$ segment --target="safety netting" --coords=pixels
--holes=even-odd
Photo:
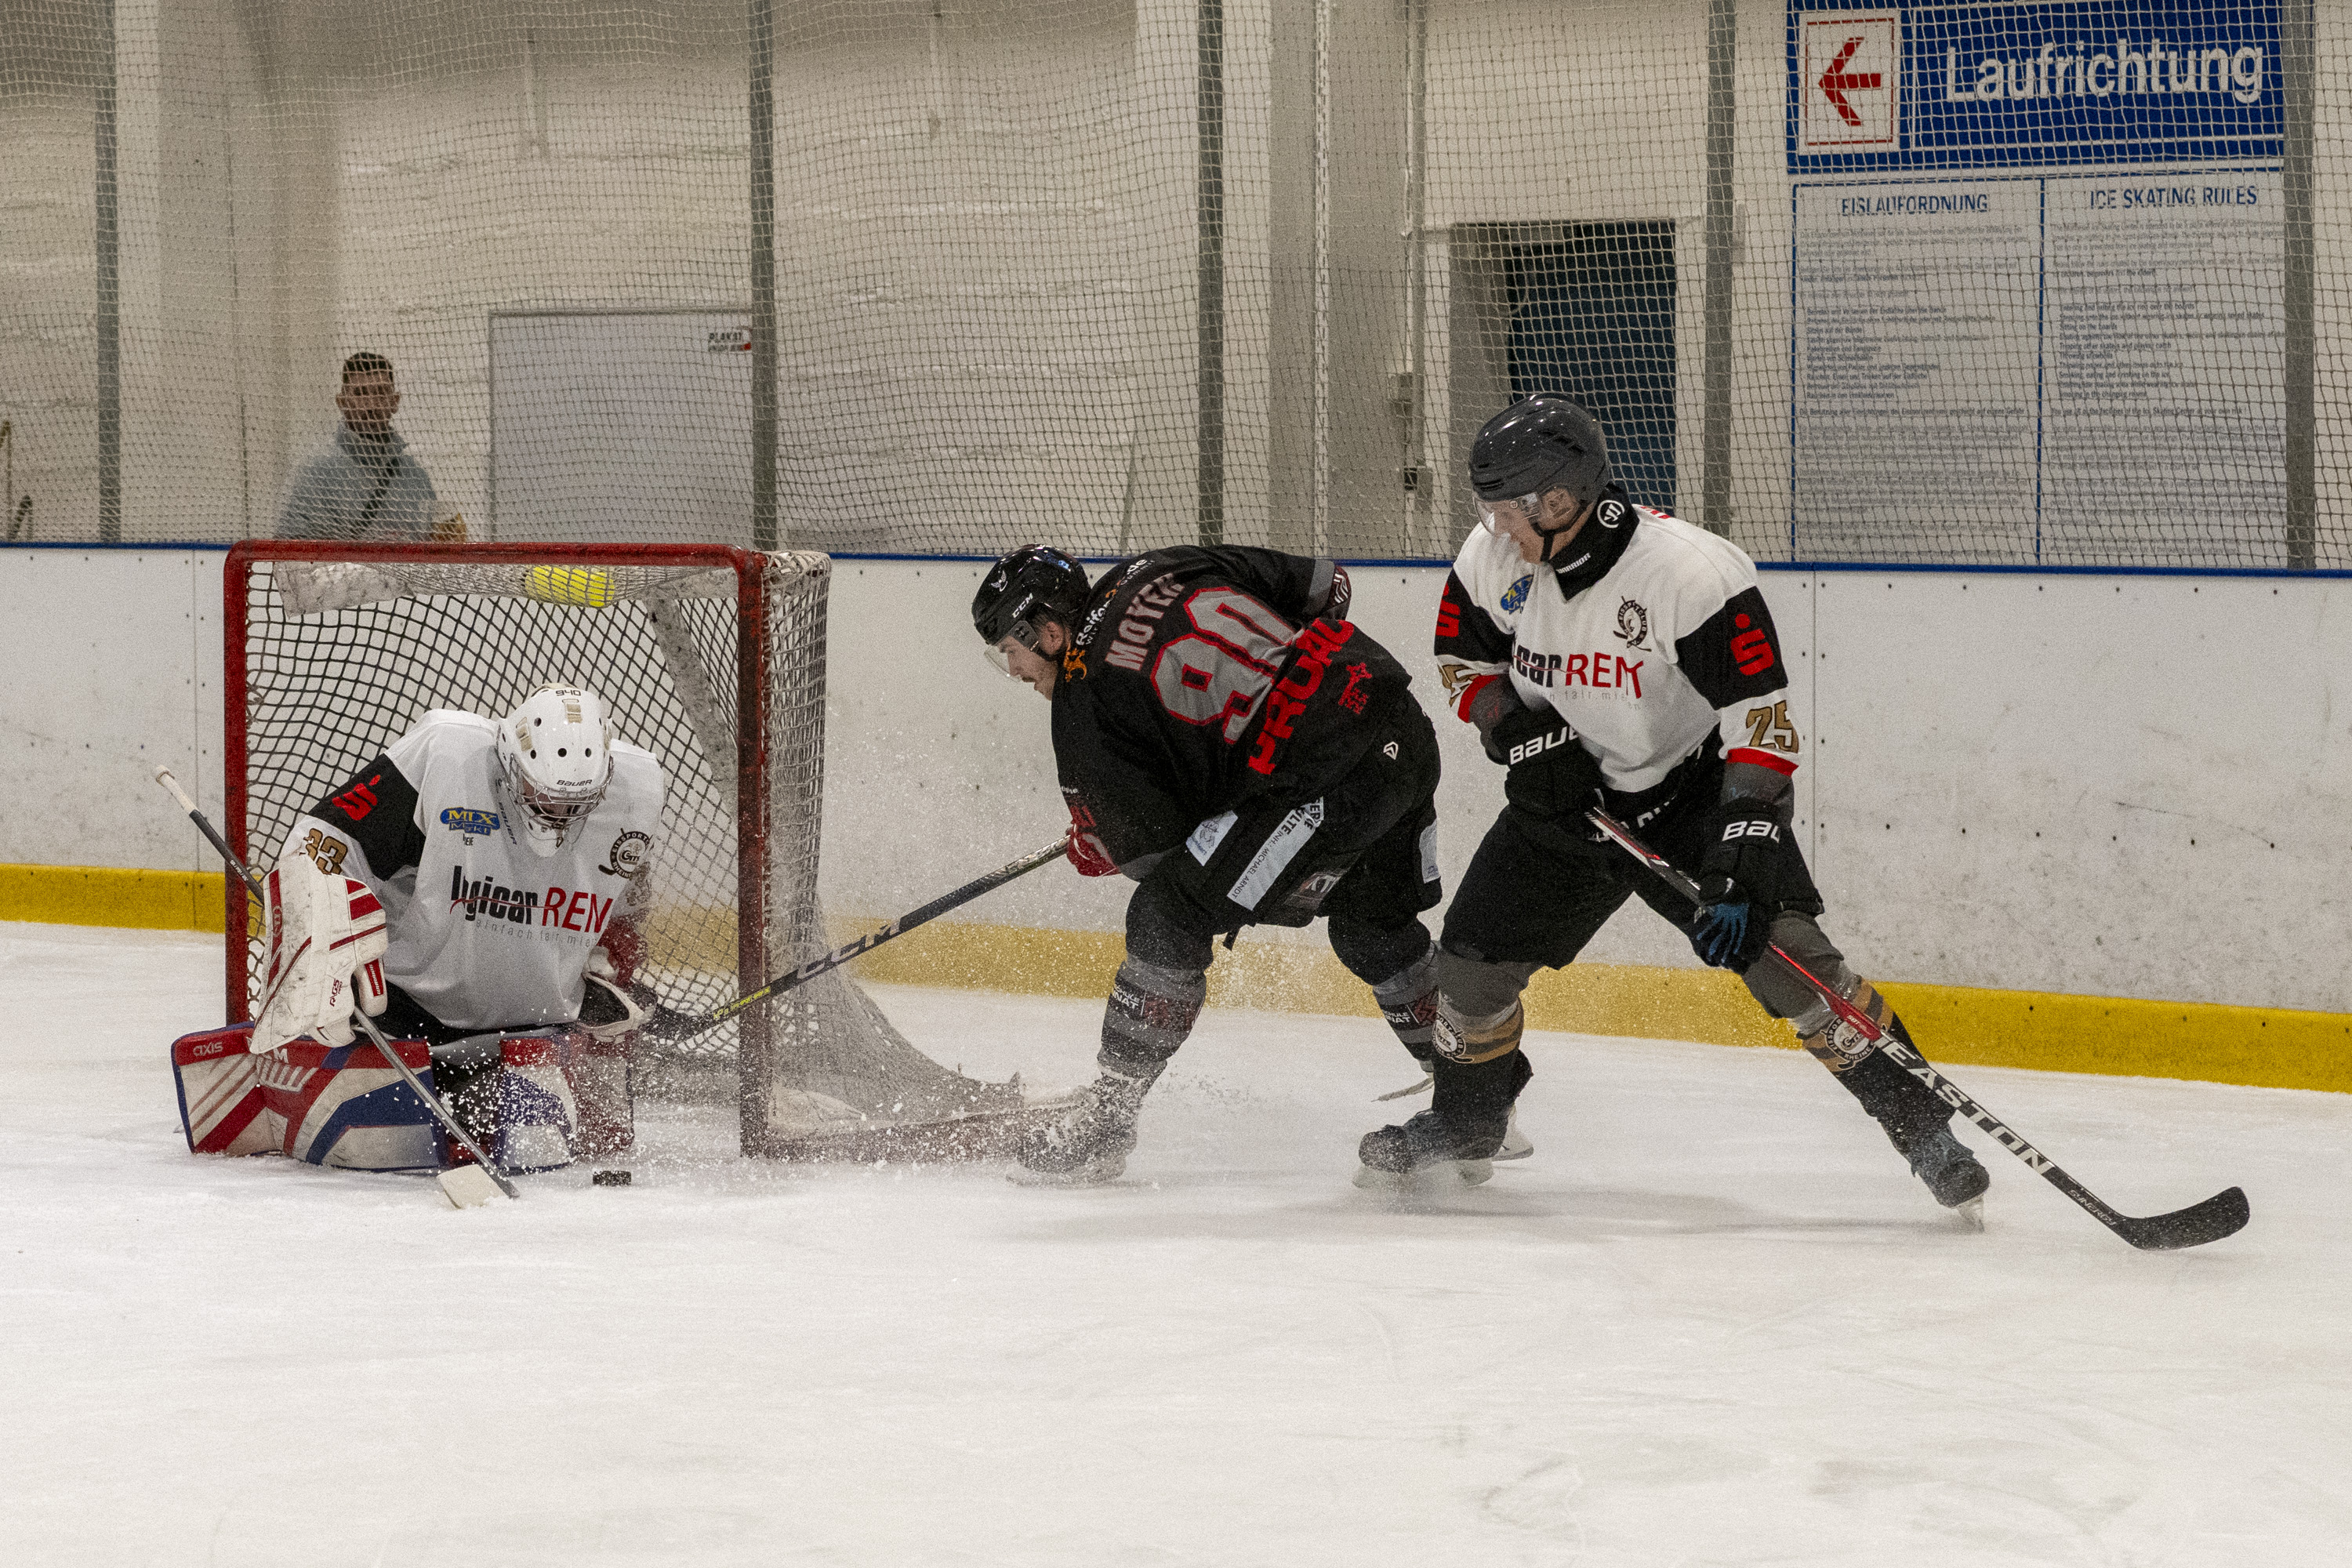
[[[1692,517],[1766,560],[2286,568],[2352,565],[2352,392],[2328,347],[2347,331],[2345,45],[2338,9],[2181,0],[2027,0],[1914,8],[1722,0],[1673,6],[1408,0],[1366,8],[1327,0],[741,0],[485,5],[452,0],[161,0],[152,6],[15,0],[0,7],[0,526],[12,540],[222,540],[278,535],[719,542],[825,551],[983,555],[1039,537],[1095,555],[1201,539],[1410,560],[1448,555],[1472,520],[1463,472],[1471,436],[1516,394],[1564,389],[1601,416],[1634,499]]]

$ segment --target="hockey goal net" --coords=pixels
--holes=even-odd
[[[829,558],[810,552],[763,553],[719,546],[480,545],[371,546],[246,542],[230,551],[225,573],[226,807],[232,846],[266,871],[294,820],[436,708],[500,716],[542,682],[579,683],[606,699],[619,736],[655,753],[667,788],[643,978],[676,1011],[699,1016],[829,945],[818,897]],[[690,1039],[639,1048],[639,1093],[739,1101],[743,1153],[788,1156],[860,1152],[894,1131],[887,1148],[946,1154],[990,1152],[971,1130],[1019,1112],[1019,1086],[978,1083],[937,1065],[909,1045],[847,975],[835,971]],[[227,907],[227,1003],[231,1020],[252,1016],[260,963],[245,898],[232,894]],[[908,1143],[908,1131],[945,1123],[964,1135]]]

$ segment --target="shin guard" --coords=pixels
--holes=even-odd
[[[1184,971],[1154,964],[1130,953],[1120,965],[1106,1006],[1097,1063],[1105,1072],[1138,1083],[1137,1099],[1157,1077],[1192,1028],[1206,995],[1206,975],[1203,970]]]
[[[1436,956],[1433,948],[1416,962],[1372,987],[1383,1016],[1402,1045],[1414,1057],[1426,1064],[1434,1053],[1433,1037],[1438,1008],[1438,993],[1435,980]]]

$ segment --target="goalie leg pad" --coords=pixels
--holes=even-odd
[[[271,1152],[281,1147],[283,1119],[268,1108],[257,1072],[258,1061],[250,1052],[251,1023],[184,1036],[173,1044],[171,1057],[184,1131],[191,1153],[244,1155]]]
[[[433,1048],[436,1077],[445,1084],[450,1110],[506,1173],[532,1173],[561,1168],[573,1161],[582,1147],[580,1097],[573,1079],[593,1062],[586,1032],[572,1027],[540,1034],[468,1037]]]
[[[278,1152],[313,1165],[366,1171],[439,1171],[446,1163],[446,1143],[438,1124],[395,1068],[373,1045],[330,1047],[300,1038],[257,1058],[257,1074],[267,1107],[282,1126]],[[391,1046],[430,1087],[429,1055],[423,1041],[395,1041]]]

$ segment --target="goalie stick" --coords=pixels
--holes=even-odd
[[[805,963],[705,1015],[695,1017],[658,1005],[646,1031],[663,1042],[674,1044],[698,1036],[744,1011],[846,963],[865,952],[1063,856],[1071,837],[1066,833],[1061,838],[966,884],[893,921],[869,935]]]
[[[461,1208],[478,1206],[495,1194],[483,1191],[483,1176],[509,1200],[519,1198],[520,1193],[498,1169],[488,1154],[393,1047],[365,1012],[354,1006],[352,1016],[356,1023],[450,1138],[459,1143],[477,1163],[472,1166],[454,1166],[438,1173],[436,1179],[453,1205]],[[236,854],[183,789],[168,766],[156,770],[155,781],[173,795],[190,818],[257,900],[264,896],[261,880]]]
[[[2242,1189],[2234,1185],[2200,1203],[2177,1211],[2147,1217],[2126,1216],[2111,1207],[1939,1072],[1913,1049],[1775,944],[1767,943],[1767,957],[1786,966],[1822,998],[1838,1016],[1912,1076],[2128,1244],[2144,1250],[2170,1250],[2202,1245],[2232,1235],[2248,1223],[2251,1209]],[[1696,906],[1700,901],[1696,883],[1636,838],[1625,825],[1596,807],[1584,814],[1592,825]]]

